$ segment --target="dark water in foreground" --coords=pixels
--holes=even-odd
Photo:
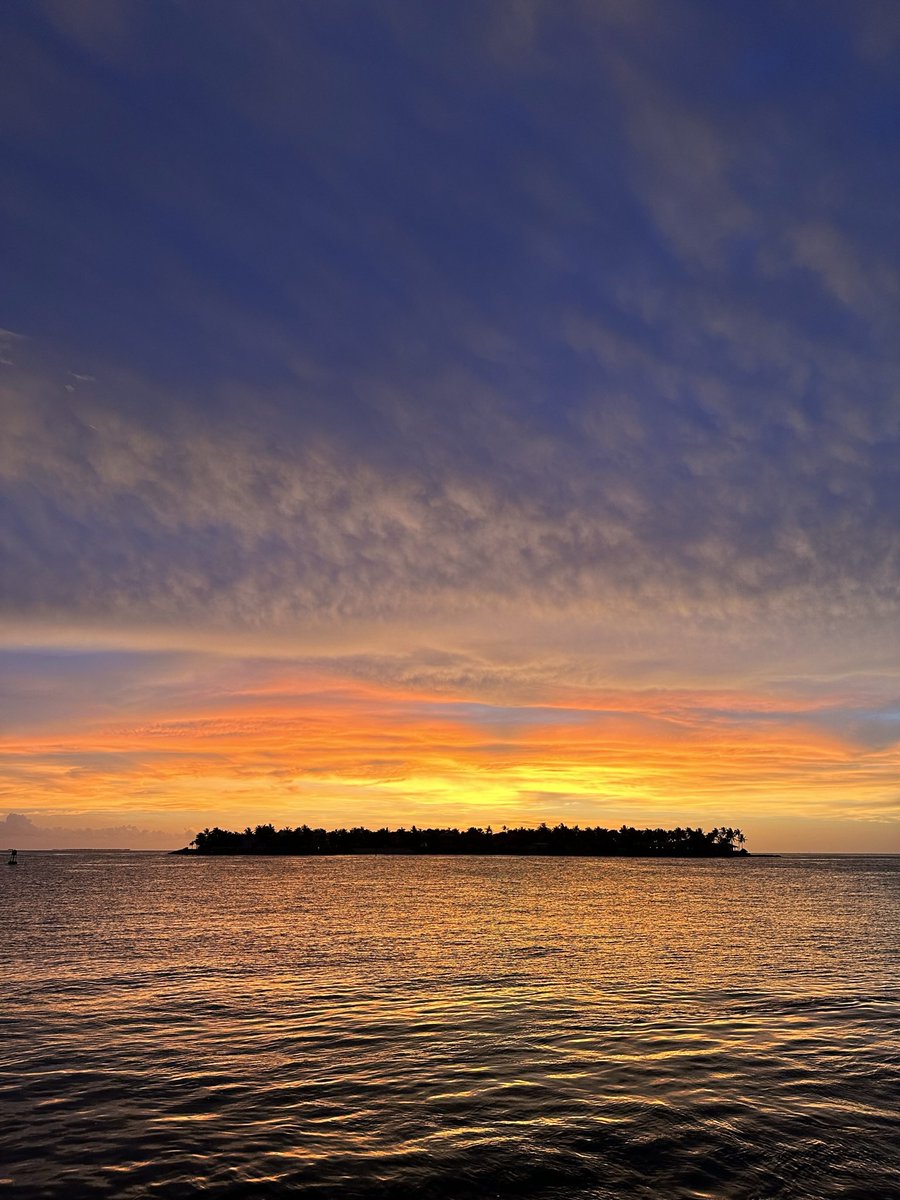
[[[398,858],[199,860],[128,854],[25,854],[21,867],[2,871],[5,968],[0,1095],[0,1194],[25,1197],[264,1196],[439,1197],[900,1198],[900,858],[797,858],[703,861]]]

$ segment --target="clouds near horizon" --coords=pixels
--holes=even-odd
[[[38,824],[24,813],[10,812],[0,823],[0,841],[12,848],[29,850],[36,849],[163,849],[172,848],[172,831],[141,829],[133,825],[75,827]]]

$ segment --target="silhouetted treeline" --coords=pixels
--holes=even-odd
[[[408,828],[371,830],[360,827],[332,830],[302,826],[277,830],[270,824],[235,832],[213,827],[197,834],[189,847],[177,853],[293,855],[381,853],[406,854],[457,854],[655,856],[719,857],[748,853],[743,847],[745,838],[741,830],[723,827],[705,831],[701,828],[641,829],[625,826],[618,829],[542,824],[536,828],[467,828]]]

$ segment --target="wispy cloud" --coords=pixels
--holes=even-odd
[[[900,594],[897,193],[896,80],[881,49],[897,41],[892,6],[760,6],[520,0],[486,6],[278,5],[174,8],[46,2],[5,11],[4,205],[0,225],[15,335],[0,334],[2,642],[37,653],[11,681],[10,730],[19,741],[14,776],[57,805],[68,788],[111,807],[121,786],[129,801],[200,812],[198,797],[272,795],[294,785],[336,808],[372,796],[451,808],[461,795],[553,795],[566,807],[602,793],[618,805],[748,795],[762,812],[765,788],[798,811],[891,812]],[[360,746],[334,755],[339,720],[353,718]],[[318,769],[297,772],[280,742],[305,746]],[[309,725],[318,703],[329,732],[316,742]],[[422,736],[447,746],[447,759],[422,754]],[[592,746],[608,747],[606,783]],[[394,746],[384,713],[405,731]]]
[[[512,427],[509,413],[484,409],[466,431],[493,469],[470,463],[456,417],[435,418],[409,438],[398,419],[391,436],[392,462],[379,462],[323,432],[273,445],[262,430],[198,424],[184,412],[149,425],[112,402],[53,395],[49,386],[5,385],[6,446],[1,467],[16,519],[5,532],[7,556],[19,565],[5,593],[7,612],[143,623],[279,629],[316,617],[392,620],[445,617],[495,605],[536,613],[562,612],[627,626],[630,612],[653,610],[665,619],[783,621],[804,625],[893,616],[899,599],[893,456],[900,447],[900,411],[877,402],[807,413],[806,428],[795,428],[790,409],[765,416],[729,402],[684,408],[677,397],[684,379],[673,369],[670,401],[601,403],[580,408],[578,433]],[[602,359],[619,352],[582,325],[574,343]],[[634,352],[639,369],[658,379],[667,368]],[[411,447],[421,431],[421,454],[416,461]]]

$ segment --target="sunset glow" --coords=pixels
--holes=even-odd
[[[170,828],[226,821],[240,826],[261,812],[276,823],[353,824],[477,824],[550,821],[658,824],[715,823],[724,803],[741,824],[783,837],[783,810],[841,836],[848,821],[868,835],[889,815],[900,759],[896,746],[873,743],[871,730],[877,723],[859,690],[842,699],[733,691],[617,690],[593,694],[583,689],[567,701],[561,688],[549,689],[546,703],[475,701],[459,689],[404,689],[255,664],[193,658],[177,672],[170,661],[156,680],[152,662],[130,668],[127,713],[108,695],[86,707],[81,693],[70,697],[71,709],[7,737],[4,801],[13,810],[25,788],[35,807],[60,819],[112,811],[121,825],[164,819]],[[142,692],[133,681],[147,671]]]
[[[0,803],[10,844],[176,847],[207,824],[600,824],[741,826],[752,850],[900,850],[900,420],[895,196],[900,159],[889,147],[898,82],[865,6],[830,10],[831,36],[810,9],[784,12],[783,55],[751,10],[641,4],[465,6],[437,32],[410,7],[372,3],[358,41],[329,5],[290,5],[275,23],[265,6],[174,6],[168,25],[154,6],[20,5],[10,20],[16,102],[4,109],[6,286],[0,321],[3,750]]]

